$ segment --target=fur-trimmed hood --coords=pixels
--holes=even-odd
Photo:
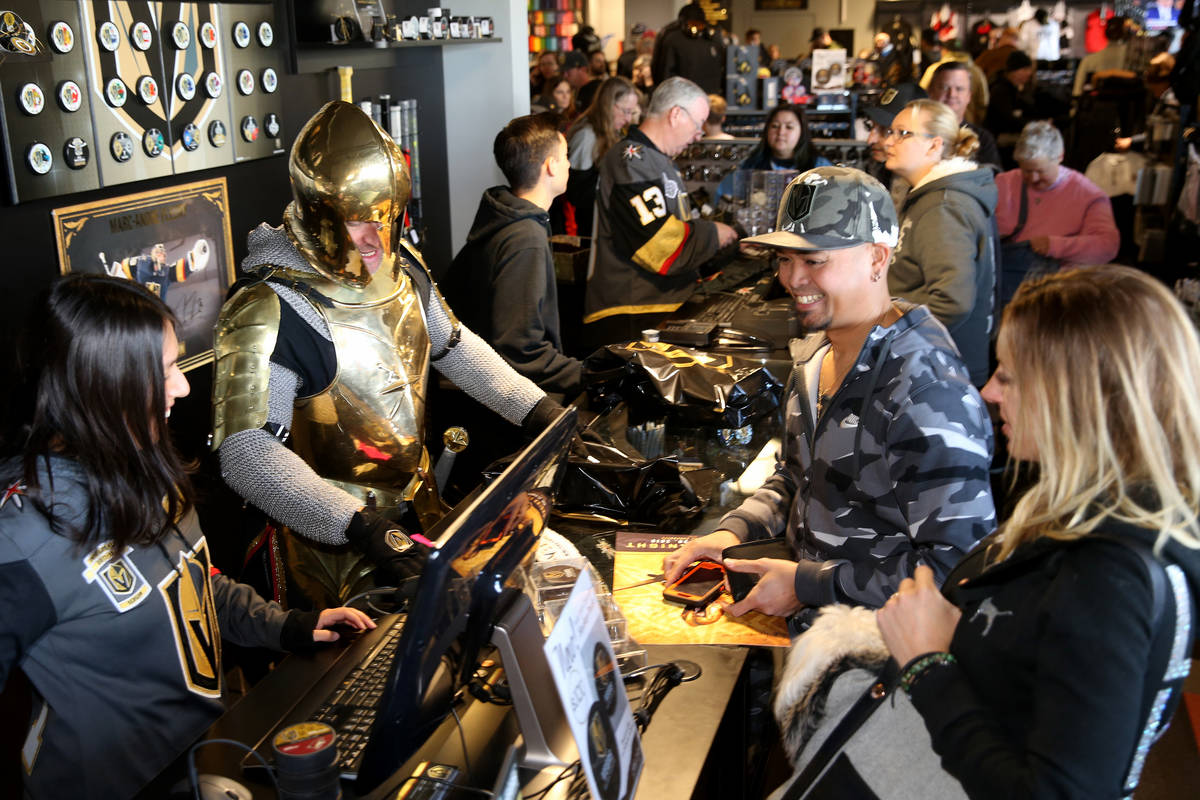
[[[774,701],[774,711],[783,736],[785,749],[793,761],[826,718],[826,703],[834,678],[848,670],[860,669],[876,675],[891,657],[881,637],[873,609],[838,604],[825,607],[808,630],[796,639],[790,650]]]
[[[965,157],[958,156],[937,163],[913,188],[919,188],[935,180],[948,176],[980,169],[980,165],[973,160]]]
[[[985,215],[990,217],[994,214],[998,200],[998,192],[995,182],[995,173],[990,166],[981,166],[971,159],[959,157],[938,162],[909,192],[904,199],[901,216],[905,215],[924,195],[939,191],[952,191],[964,194],[973,199],[982,209]]]

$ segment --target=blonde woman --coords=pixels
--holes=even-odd
[[[996,238],[994,215],[998,195],[991,167],[981,167],[972,159],[980,144],[977,136],[961,124],[949,106],[924,98],[908,103],[896,116],[884,135],[885,166],[913,186],[899,206],[900,237],[887,278],[892,295],[925,305],[947,327],[971,375],[972,383],[980,387],[987,378],[989,339],[992,324]]]
[[[1134,269],[1113,266],[1057,273],[1022,284],[1005,312],[998,343],[998,367],[982,394],[998,408],[1011,459],[1039,464],[1039,478],[996,534],[983,542],[947,577],[945,596],[934,587],[930,570],[921,566],[876,615],[886,645],[904,669],[901,675],[946,770],[956,777],[971,798],[1013,797],[1108,798],[1130,796],[1160,722],[1169,721],[1187,671],[1200,570],[1200,396],[1200,343],[1188,315],[1164,286]],[[1158,574],[1161,616],[1154,609],[1153,575]],[[1151,546],[1166,570],[1145,563]]]
[[[727,108],[727,101],[722,97],[715,94],[708,94],[710,112],[704,123],[704,140],[727,140],[735,138],[723,130],[723,124],[726,118]]]

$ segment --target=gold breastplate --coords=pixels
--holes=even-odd
[[[330,386],[318,394],[297,401],[292,424],[293,450],[326,480],[365,500],[370,491],[382,508],[413,498],[429,465],[422,438],[430,346],[419,295],[406,275],[393,295],[374,304],[350,305],[333,301],[332,306],[316,306],[328,324],[337,357],[337,374]],[[309,276],[309,283],[320,292],[321,286]]]

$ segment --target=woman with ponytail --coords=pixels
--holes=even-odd
[[[892,295],[925,305],[948,328],[976,386],[983,386],[989,372],[988,354],[994,304],[996,232],[994,216],[998,195],[991,166],[980,166],[972,159],[980,144],[977,136],[966,127],[961,127],[953,110],[940,102],[924,99],[911,101],[896,116],[884,139],[887,168],[913,186],[899,207],[900,238],[887,274]]]

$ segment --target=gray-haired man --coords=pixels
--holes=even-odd
[[[721,247],[735,243],[737,235],[733,228],[722,223],[692,218],[684,180],[672,159],[691,143],[700,139],[709,111],[707,94],[699,86],[679,76],[665,80],[652,94],[645,121],[606,153],[598,164],[597,218],[593,258],[585,296],[585,336],[589,344],[600,345],[637,337],[643,328],[650,327],[688,300],[695,289],[701,266],[712,258]]]
[[[785,537],[797,561],[770,559],[726,561],[727,570],[758,574],[758,583],[746,598],[728,608],[736,616],[753,609],[810,622],[818,606],[839,602],[879,607],[921,562],[931,567],[940,580],[977,541],[996,527],[988,474],[992,443],[989,416],[946,330],[926,308],[890,298],[885,276],[898,231],[895,209],[882,184],[859,170],[823,166],[805,173],[790,183],[781,203],[776,231],[744,240],[773,250],[782,283],[792,297],[806,336],[791,343],[794,366],[786,397],[785,436],[776,470],[760,490],[723,519],[716,532],[694,540],[664,560],[667,582],[698,557],[720,559],[724,548],[749,540]]]

